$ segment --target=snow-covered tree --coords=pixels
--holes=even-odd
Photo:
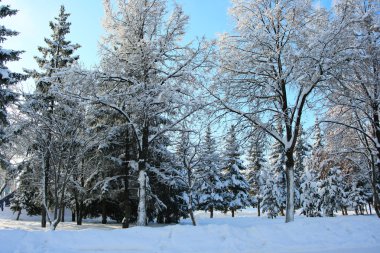
[[[247,206],[250,204],[249,199],[249,191],[250,187],[244,175],[246,168],[240,158],[241,154],[239,150],[239,146],[236,135],[235,129],[232,125],[227,134],[227,137],[224,156],[225,162],[224,172],[223,177],[224,175],[225,186],[227,187],[227,191],[224,198],[225,206],[227,210],[231,210],[232,214],[233,218],[236,210]]]
[[[320,198],[319,206],[323,212],[325,216],[333,217],[335,212],[341,209],[343,204],[346,197],[346,193],[344,189],[344,185],[342,172],[339,167],[331,167],[323,177],[321,177],[324,174],[320,174],[320,179],[317,185]]]
[[[313,91],[323,83],[330,69],[334,68],[344,44],[338,43],[339,35],[346,25],[338,22],[330,21],[327,11],[322,8],[316,8],[310,0],[285,0],[281,1],[269,0],[233,0],[230,12],[236,24],[234,33],[224,35],[219,39],[220,55],[220,67],[219,76],[214,86],[208,89],[220,108],[231,113],[239,118],[240,123],[265,131],[284,147],[286,159],[285,170],[287,181],[287,201],[286,222],[294,221],[294,152],[303,114],[306,108],[306,103],[312,99]],[[280,122],[284,128],[284,136],[275,129],[276,122]]]
[[[77,103],[73,100],[70,101],[58,94],[58,90],[65,88],[65,81],[70,81],[65,78],[63,73],[73,64],[77,61],[79,57],[72,55],[79,46],[66,40],[66,36],[70,31],[70,24],[67,20],[70,14],[66,13],[64,6],[61,6],[58,17],[54,21],[50,22],[50,27],[52,31],[51,38],[45,38],[46,47],[37,47],[43,57],[35,57],[41,71],[27,71],[34,77],[36,85],[36,90],[34,94],[26,95],[27,101],[23,106],[22,110],[35,124],[29,126],[34,129],[35,135],[34,144],[36,153],[40,160],[39,162],[42,169],[42,177],[43,186],[41,187],[42,195],[42,218],[41,223],[42,227],[46,227],[46,218],[49,205],[47,199],[50,189],[50,182],[54,182],[53,192],[55,209],[54,212],[54,221],[48,217],[53,229],[58,225],[62,216],[62,207],[66,187],[70,174],[66,173],[73,170],[72,156],[75,155],[74,148],[78,147],[77,136],[80,130],[80,125],[83,121],[81,113],[78,114],[80,108],[76,108]],[[68,169],[65,173],[61,174],[63,168]],[[68,163],[62,163],[66,159]],[[58,196],[58,192],[63,195]],[[63,179],[63,183],[59,181]]]
[[[318,191],[317,178],[313,171],[311,171],[305,170],[301,179],[300,192],[300,200],[301,214],[302,214],[308,217],[317,217],[321,216],[319,204],[320,202],[320,196]]]
[[[309,144],[308,146],[307,141],[305,138],[305,134],[303,130],[303,128],[301,128],[297,141],[295,149],[295,163],[294,167],[295,173],[295,207],[298,208],[300,207],[300,197],[301,191],[302,177],[305,173],[307,156],[310,149]]]
[[[138,165],[139,199],[137,225],[142,226],[146,225],[147,219],[147,196],[146,189],[149,178],[147,173],[149,166],[149,151],[156,140],[171,130],[187,117],[197,108],[195,99],[190,99],[193,94],[190,90],[193,84],[197,79],[196,72],[205,60],[205,45],[201,42],[194,48],[181,42],[188,19],[179,5],[174,5],[169,14],[167,1],[159,0],[130,1],[120,0],[116,1],[117,5],[113,7],[110,0],[104,1],[105,15],[104,25],[106,33],[101,45],[101,68],[94,79],[92,92],[90,99],[95,103],[103,105],[118,112],[123,120],[119,122],[128,127],[128,132],[133,138],[136,155],[133,159]],[[127,160],[128,164],[133,160]]]
[[[268,218],[276,218],[277,216],[280,212],[280,208],[278,204],[278,199],[279,193],[281,194],[282,190],[278,188],[274,180],[274,176],[272,171],[270,170],[265,170],[267,171],[262,171],[260,174],[260,179],[263,183],[262,187],[260,188],[262,199],[262,209],[263,213],[267,213]]]
[[[275,185],[275,190],[273,194],[276,197],[277,205],[280,210],[281,215],[284,215],[284,211],[286,207],[286,177],[284,168],[285,164],[285,152],[284,148],[282,144],[275,140],[272,146],[271,152],[269,158],[269,166],[268,170],[271,170],[272,179]],[[281,131],[281,126],[278,126],[280,133]]]
[[[2,43],[9,37],[18,35],[18,32],[9,29],[2,25],[0,28],[0,170],[6,171],[9,166],[9,162],[4,153],[3,146],[7,141],[6,127],[9,125],[7,107],[11,104],[17,99],[17,95],[13,89],[12,91],[12,87],[19,82],[26,79],[25,75],[11,71],[6,65],[9,62],[18,61],[23,51],[8,49],[3,48]],[[10,16],[16,15],[18,11],[17,10],[11,9],[9,5],[4,5],[0,4],[0,19]],[[1,187],[2,192],[6,187],[7,182],[7,178],[5,178],[4,183]]]
[[[334,2],[333,8],[335,16],[339,17],[346,23],[348,28],[345,34],[345,44],[350,46],[351,50],[345,52],[347,61],[334,71],[334,77],[331,81],[333,85],[329,96],[331,104],[340,110],[339,114],[334,115],[327,120],[358,132],[361,136],[360,138],[363,142],[368,150],[369,158],[374,164],[370,166],[371,170],[371,185],[374,196],[374,207],[379,218],[380,216],[380,200],[378,186],[379,182],[380,160],[380,123],[379,110],[380,106],[379,99],[379,57],[380,49],[379,45],[380,22],[378,13],[379,11],[379,5],[378,1],[372,0],[367,1],[353,0],[340,0]],[[353,119],[347,122],[346,118]]]
[[[182,182],[185,190],[182,196],[186,204],[186,209],[191,218],[193,226],[196,226],[196,222],[194,214],[194,210],[196,209],[196,203],[197,191],[196,186],[199,185],[199,179],[197,171],[201,162],[201,150],[200,141],[197,141],[195,137],[189,133],[190,132],[186,126],[186,124],[183,124],[183,128],[177,145],[176,156],[178,160],[177,162],[179,167],[182,168],[182,172],[179,176],[178,180]]]
[[[260,188],[262,187],[263,183],[260,179],[261,172],[265,169],[266,163],[267,162],[264,155],[264,146],[263,137],[251,139],[251,143],[248,156],[248,161],[249,163],[247,173],[247,180],[250,186],[251,204],[255,206],[257,205],[258,212],[258,216],[260,216],[261,204],[262,199],[261,192]]]
[[[222,165],[220,156],[216,148],[216,143],[212,135],[211,128],[209,125],[206,131],[205,138],[202,144],[201,161],[197,173],[200,178],[198,189],[198,202],[199,208],[210,212],[210,218],[213,218],[213,212],[218,209],[223,211],[224,207],[224,197],[227,190],[222,174]]]

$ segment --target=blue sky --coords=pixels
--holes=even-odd
[[[82,46],[78,51],[82,63],[88,67],[94,66],[98,61],[98,42],[103,32],[101,23],[103,15],[102,0],[11,0],[3,0],[2,3],[11,5],[11,7],[20,10],[17,15],[1,20],[6,27],[21,32],[18,36],[7,40],[3,46],[5,48],[17,49],[27,51],[22,55],[22,59],[18,62],[7,64],[11,69],[19,71],[23,68],[33,69],[38,68],[32,56],[38,55],[37,46],[45,46],[43,39],[50,36],[51,32],[48,22],[58,15],[60,5],[65,5],[67,12],[71,13],[69,20],[72,23],[71,28],[71,32],[68,37],[72,42],[80,44]],[[188,38],[200,37],[204,35],[209,38],[215,38],[217,33],[226,32],[231,27],[231,23],[227,14],[227,10],[230,4],[228,0],[179,0],[185,11],[190,17],[190,23],[188,27]]]
[[[98,42],[103,32],[101,23],[103,15],[102,0],[3,0],[1,4],[9,4],[13,8],[18,9],[19,13],[15,16],[5,18],[1,21],[6,27],[20,32],[20,35],[9,39],[3,44],[3,48],[26,50],[20,61],[7,64],[12,71],[20,71],[24,68],[30,69],[34,69],[38,68],[32,56],[38,55],[37,46],[45,46],[44,38],[50,36],[51,32],[48,22],[58,15],[60,5],[65,5],[67,12],[71,13],[69,20],[72,23],[71,28],[71,32],[68,38],[74,43],[79,43],[82,47],[77,51],[80,56],[80,61],[87,67],[91,67],[98,63]],[[188,26],[187,39],[205,36],[208,38],[216,38],[217,34],[229,31],[233,28],[232,21],[227,12],[230,5],[230,0],[177,0],[182,5],[186,14],[190,16],[190,22]],[[323,0],[322,4],[330,3],[332,0]]]

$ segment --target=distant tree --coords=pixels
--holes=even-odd
[[[248,156],[248,161],[249,163],[247,173],[247,180],[250,186],[251,204],[253,205],[257,205],[258,212],[258,216],[260,216],[261,204],[262,199],[261,192],[261,188],[263,184],[260,178],[261,173],[265,168],[267,162],[264,155],[264,146],[263,139],[260,137],[258,138],[251,139],[251,144]]]
[[[269,158],[269,166],[268,170],[271,170],[272,179],[275,185],[275,190],[273,194],[276,199],[281,215],[285,215],[284,213],[286,206],[286,177],[284,168],[285,164],[285,152],[284,147],[281,143],[276,140],[274,140]],[[282,130],[281,125],[276,126],[281,134]]]
[[[224,197],[227,190],[222,174],[222,165],[220,156],[217,151],[216,147],[216,143],[212,135],[211,128],[209,125],[206,131],[205,138],[202,144],[201,161],[199,168],[197,172],[200,178],[198,189],[198,200],[199,208],[210,212],[210,218],[213,218],[214,210],[224,210]]]
[[[261,180],[262,182],[263,180],[263,186],[259,189],[261,190],[262,202],[262,209],[263,213],[267,213],[268,218],[276,218],[277,216],[280,212],[280,208],[278,200],[278,196],[282,191],[276,184],[274,180],[274,176],[272,171],[268,169],[268,170],[264,171],[260,174]]]
[[[344,189],[344,184],[342,172],[339,167],[333,167],[327,171],[327,173],[320,174],[320,179],[317,185],[318,187],[318,193],[320,197],[319,207],[323,210],[324,215],[329,217],[333,217],[335,212],[341,209],[344,202],[344,198],[346,197],[346,193]]]
[[[309,151],[311,149],[306,140],[304,135],[305,135],[303,128],[301,128],[297,141],[295,149],[295,163],[294,167],[295,173],[295,206],[296,208],[300,208],[300,196],[301,192],[302,176],[304,175],[306,167],[306,163]]]
[[[319,205],[320,201],[320,197],[318,189],[318,181],[317,177],[313,171],[311,171],[305,170],[301,179],[302,182],[300,186],[300,202],[301,214],[302,214],[308,217],[317,217],[321,216],[320,208]]]
[[[244,175],[246,168],[240,158],[241,154],[239,150],[239,146],[236,135],[235,129],[232,125],[227,134],[227,139],[225,149],[224,158],[226,164],[224,168],[224,182],[227,189],[224,199],[226,209],[230,209],[233,217],[235,216],[235,210],[246,207],[250,204],[249,199],[249,191],[250,187]]]

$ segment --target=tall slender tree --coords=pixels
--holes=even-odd
[[[250,185],[250,189],[251,201],[252,205],[257,205],[258,212],[258,216],[260,216],[262,196],[261,195],[261,188],[264,182],[262,182],[261,178],[261,174],[265,168],[267,162],[264,155],[264,148],[263,137],[258,137],[260,138],[255,138],[251,140],[251,144],[249,153],[248,158],[249,163],[248,167],[247,178],[248,182]]]
[[[71,23],[67,21],[70,14],[66,13],[64,6],[61,6],[57,18],[49,23],[52,33],[50,38],[45,38],[46,47],[38,46],[38,51],[43,55],[40,57],[36,56],[35,58],[40,68],[40,72],[36,70],[28,71],[35,80],[36,86],[36,90],[34,94],[28,97],[30,107],[26,108],[26,113],[33,114],[28,116],[35,117],[40,114],[41,117],[37,124],[43,130],[36,141],[39,145],[39,151],[41,155],[41,163],[43,179],[42,194],[42,215],[41,226],[46,228],[46,219],[48,207],[47,198],[49,190],[49,183],[52,179],[52,173],[51,169],[52,163],[52,149],[53,139],[52,132],[57,104],[55,96],[55,90],[51,88],[54,85],[62,85],[62,77],[59,76],[59,73],[69,67],[80,58],[72,54],[80,47],[78,44],[73,44],[65,38],[70,33],[70,27]],[[59,214],[55,213],[55,216]]]
[[[225,152],[224,157],[225,155],[226,164],[224,168],[224,180],[227,190],[224,201],[226,208],[230,210],[233,218],[235,215],[235,211],[244,207],[249,206],[249,185],[244,175],[246,168],[240,158],[241,154],[240,153],[236,135],[235,127],[233,126],[229,129],[226,143]]]
[[[226,186],[223,180],[222,171],[222,165],[220,156],[216,148],[216,143],[212,135],[211,128],[209,125],[206,131],[204,142],[203,141],[202,145],[201,163],[197,172],[201,180],[200,180],[198,188],[199,200],[198,199],[199,208],[210,212],[210,218],[213,218],[214,212],[216,210],[223,210],[224,206],[224,197],[226,190]]]

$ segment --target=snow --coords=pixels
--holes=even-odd
[[[57,231],[43,230],[33,226],[37,225],[37,221],[19,221],[9,220],[12,216],[6,210],[0,213],[0,252],[14,253],[18,252],[37,253],[44,252],[67,253],[90,252],[155,252],[159,253],[198,252],[206,253],[211,252],[229,253],[234,252],[290,253],[303,252],[334,253],[339,252],[352,253],[363,252],[370,253],[380,252],[380,220],[373,215],[359,216],[352,215],[329,218],[309,218],[302,216],[297,216],[295,222],[285,224],[283,216],[276,219],[268,219],[264,217],[256,217],[256,209],[249,209],[235,213],[238,217],[232,218],[227,214],[216,212],[213,220],[208,218],[208,213],[202,212],[196,212],[196,218],[199,225],[195,227],[191,225],[191,219],[186,219],[177,225],[138,227],[134,227],[127,229],[119,229],[119,224],[104,225],[87,222],[79,231],[77,226],[70,222],[60,224]]]

